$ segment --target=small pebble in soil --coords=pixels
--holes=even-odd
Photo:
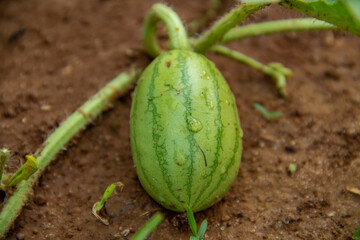
[[[112,239],[114,240],[119,239],[120,239],[123,237],[119,234],[114,234]]]
[[[69,232],[65,234],[65,237],[71,239],[69,238],[73,238],[74,234],[73,234]]]
[[[121,232],[122,236],[127,237],[129,235],[130,231],[130,229],[126,229]]]
[[[231,219],[229,215],[225,215],[222,217],[222,221],[229,221]]]
[[[341,77],[341,76],[338,71],[337,71],[333,69],[329,69],[324,72],[325,77],[335,80],[339,80]]]
[[[38,232],[38,228],[37,230],[36,228],[32,230],[32,233],[35,235],[37,235],[39,231]]]
[[[16,239],[19,240],[24,240],[25,238],[25,234],[23,233],[20,233],[16,234]]]
[[[237,214],[237,218],[241,218],[245,215],[241,212],[240,212]]]
[[[8,39],[8,42],[11,43],[16,41],[22,37],[25,33],[26,32],[26,28],[21,28],[12,34],[11,35]]]
[[[50,111],[51,110],[51,106],[49,105],[41,105],[40,107],[41,111]]]
[[[34,203],[39,206],[45,206],[47,202],[45,198],[43,196],[39,195],[40,196],[36,196],[34,199]]]
[[[289,153],[296,153],[296,151],[295,147],[291,146],[285,146],[285,151]]]
[[[4,190],[0,189],[0,206],[4,201],[5,203],[6,196],[6,192]]]

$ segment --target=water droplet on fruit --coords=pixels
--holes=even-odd
[[[203,126],[201,122],[195,118],[189,115],[188,118],[188,123],[190,127],[190,130],[193,132],[200,132],[198,131],[202,130]]]
[[[174,157],[175,161],[178,166],[182,166],[186,164],[188,160],[188,159],[184,151],[182,149],[178,150],[180,149],[176,150],[175,149]]]
[[[214,105],[213,101],[209,101],[208,104],[210,110],[213,110],[214,109]]]

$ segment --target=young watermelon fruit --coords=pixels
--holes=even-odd
[[[242,132],[234,97],[224,78],[212,62],[202,55],[191,51],[183,50],[172,50],[158,56],[146,69],[142,75],[135,90],[130,119],[131,141],[132,150],[138,176],[142,185],[152,198],[166,208],[178,212],[184,212],[188,206],[195,212],[208,208],[222,198],[228,190],[237,175],[241,159],[242,145]]]

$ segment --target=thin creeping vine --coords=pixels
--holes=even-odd
[[[121,92],[128,90],[137,78],[140,72],[139,70],[134,70],[127,74],[125,73],[121,74],[110,82],[82,106],[65,120],[57,130],[44,142],[43,147],[38,150],[35,154],[38,160],[39,168],[29,179],[20,183],[15,192],[7,202],[0,213],[0,239],[5,238],[6,234],[17,217],[20,213],[22,208],[28,199],[32,188],[46,168],[54,158],[57,153],[79,132],[95,119],[103,110],[107,108],[112,99],[113,99]]]
[[[336,26],[314,19],[298,19],[274,21],[263,23],[253,24],[245,26],[236,27],[240,22],[253,13],[265,7],[266,5],[279,2],[278,0],[254,0],[249,1],[245,4],[240,4],[222,18],[203,34],[196,38],[188,38],[186,30],[177,14],[170,8],[162,4],[155,4],[148,13],[145,20],[143,33],[144,41],[144,47],[150,56],[154,57],[158,56],[163,52],[156,40],[156,26],[159,21],[163,22],[168,30],[170,46],[170,50],[175,49],[192,50],[196,52],[204,54],[211,51],[224,55],[251,66],[271,76],[278,90],[282,96],[286,96],[285,85],[286,87],[286,79],[292,72],[278,63],[272,63],[265,65],[245,55],[221,45],[225,43],[249,37],[288,31],[319,30],[336,29]],[[7,232],[27,200],[32,187],[57,153],[80,131],[106,108],[107,104],[111,101],[118,92],[126,90],[136,79],[140,71],[133,71],[129,74],[122,74],[111,82],[78,110],[74,113],[47,139],[43,146],[34,154],[38,161],[39,169],[28,179],[21,182],[12,197],[7,201],[0,214],[0,238],[4,238]],[[151,223],[152,225],[144,231],[133,239],[141,239],[163,219],[158,214]],[[203,236],[206,228],[205,224],[200,229],[199,233],[196,234],[193,214],[191,210],[187,212],[192,223],[191,227],[194,232],[194,238],[198,236]],[[3,160],[1,165],[3,168]]]

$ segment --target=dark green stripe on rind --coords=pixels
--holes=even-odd
[[[168,155],[167,150],[164,145],[164,142],[160,142],[161,138],[162,131],[164,130],[164,126],[159,123],[161,117],[157,110],[157,105],[153,103],[155,97],[154,93],[156,85],[155,82],[159,75],[159,68],[161,65],[162,61],[159,61],[159,63],[155,65],[152,78],[151,79],[151,83],[148,96],[149,101],[148,102],[148,108],[152,113],[152,124],[153,146],[155,150],[159,167],[160,167],[164,180],[165,181],[169,191],[174,197],[176,199],[175,193],[172,188],[172,183],[168,173],[167,166],[168,165],[167,156]]]
[[[184,113],[184,122],[186,122],[188,133],[187,139],[189,143],[190,149],[188,156],[188,159],[190,159],[190,162],[188,170],[188,180],[186,186],[183,187],[186,188],[186,189],[188,197],[188,202],[189,204],[191,199],[192,181],[194,164],[194,160],[195,148],[194,150],[195,143],[194,138],[194,134],[190,129],[189,116],[191,116],[192,109],[191,104],[192,99],[191,96],[191,86],[189,82],[189,76],[187,68],[188,68],[187,64],[187,60],[185,59],[184,52],[180,52],[178,58],[178,66],[181,72],[181,77],[180,81],[184,84],[185,88],[183,90],[183,95],[185,99],[185,101],[183,105],[184,106],[186,110]]]
[[[214,119],[214,126],[218,125],[216,137],[216,143],[215,158],[212,165],[210,174],[209,174],[205,177],[208,178],[208,182],[205,187],[212,183],[214,174],[216,171],[219,165],[219,161],[220,149],[222,148],[222,144],[221,139],[223,131],[223,127],[221,117],[221,111],[219,95],[219,88],[217,78],[212,75],[214,74],[211,74],[211,78],[212,82],[215,87],[214,91],[215,95],[216,105],[215,109],[217,110],[217,119]],[[199,204],[199,200],[204,193],[205,193],[207,189],[205,188],[199,194],[194,202],[193,211],[198,211],[197,207]],[[205,63],[207,67],[206,69],[206,73],[211,72],[211,68],[209,68],[208,61],[206,58],[199,54],[199,58],[203,60],[203,63]],[[209,196],[212,193],[210,192]]]
[[[167,162],[165,157],[166,153],[166,149],[162,146],[158,144],[153,144],[158,141],[160,137],[157,131],[161,131],[162,126],[158,124],[160,116],[157,113],[157,107],[152,100],[153,100],[155,96],[154,94],[156,86],[156,81],[159,76],[159,66],[161,63],[162,56],[161,56],[153,62],[150,69],[150,85],[146,86],[142,85],[136,89],[134,99],[132,114],[140,116],[135,116],[139,122],[140,117],[146,119],[147,112],[151,114],[151,120],[152,126],[147,125],[143,126],[136,126],[135,122],[132,118],[131,124],[132,132],[131,140],[132,138],[132,144],[135,162],[138,169],[138,175],[144,187],[152,197],[168,208],[175,203],[180,204],[174,192],[171,188],[171,182],[166,173],[167,171],[166,166]],[[140,156],[139,143],[141,141],[140,147],[144,151],[142,135],[145,129],[150,127],[152,130],[152,141],[145,143],[155,151],[157,158],[153,159],[147,159],[146,156]],[[158,162],[153,162],[155,168],[157,166],[161,169],[162,175],[154,178],[152,169],[148,167],[144,167],[144,161],[154,161],[154,160]],[[138,101],[142,99],[142,104],[147,103],[146,112],[137,114]],[[149,72],[145,71],[139,84],[145,84],[149,79],[143,76]],[[164,186],[158,182],[163,180],[166,184],[168,189],[164,189]],[[148,94],[145,96],[137,96],[140,91],[142,95],[145,90]],[[172,204],[166,204],[170,197]],[[139,142],[135,139],[139,136]],[[162,200],[158,197],[163,195]],[[144,87],[148,87],[148,89],[143,89]]]
[[[236,133],[234,141],[235,141],[234,146],[230,160],[229,164],[225,167],[225,172],[220,174],[219,179],[215,185],[209,190],[209,194],[203,197],[203,199],[199,201],[195,207],[196,211],[202,210],[210,206],[221,199],[228,190],[232,184],[225,185],[225,188],[219,184],[222,184],[225,178],[230,178],[229,181],[233,182],[235,176],[228,176],[229,169],[231,169],[236,162],[236,158],[238,149],[240,145],[239,142],[241,141],[240,134],[241,130],[237,111],[234,97],[229,88],[228,93],[231,98],[230,104],[234,104],[233,108],[232,106],[234,117],[233,115],[233,120],[235,120],[234,127],[235,133]],[[215,66],[209,61],[207,61],[208,68],[210,73],[212,77],[215,81],[219,81],[221,78],[217,77],[214,71]],[[215,192],[218,196],[215,196],[215,199],[212,199],[211,195],[214,195]],[[239,167],[236,167],[235,171],[237,172]],[[239,163],[241,155],[240,154],[238,161]],[[222,122],[222,126],[224,125]]]

